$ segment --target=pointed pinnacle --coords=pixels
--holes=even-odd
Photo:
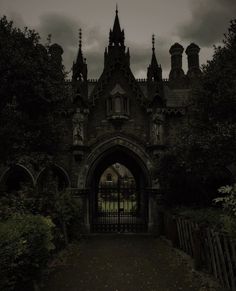
[[[118,4],[116,2],[116,10],[115,11],[117,16],[118,12]]]

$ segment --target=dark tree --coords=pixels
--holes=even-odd
[[[187,115],[187,121],[184,127],[180,129],[176,146],[172,149],[162,158],[160,167],[164,182],[170,189],[171,199],[177,203],[186,202],[191,203],[196,202],[199,204],[209,204],[216,193],[216,188],[230,182],[229,172],[227,174],[227,166],[235,163],[236,159],[236,71],[236,20],[232,20],[223,41],[223,46],[219,47],[215,47],[213,58],[202,68],[202,75],[199,81],[194,88]]]
[[[1,112],[0,121],[0,151],[1,153],[0,160],[10,160],[18,155],[29,154],[32,152],[39,152],[47,154],[51,154],[55,153],[59,134],[58,135],[59,124],[54,121],[60,120],[57,117],[58,105],[63,102],[65,95],[64,69],[62,63],[62,48],[56,44],[43,46],[40,42],[40,37],[35,31],[25,28],[23,31],[15,27],[4,16],[0,21],[0,108]]]

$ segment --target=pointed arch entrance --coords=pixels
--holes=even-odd
[[[101,152],[101,150],[90,166],[87,177],[87,186],[90,190],[89,205],[89,216],[91,231],[96,232],[143,232],[147,231],[148,215],[148,198],[146,189],[150,186],[150,177],[148,168],[142,158],[133,150],[123,145],[115,144],[111,146],[110,147]]]

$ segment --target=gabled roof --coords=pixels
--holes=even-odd
[[[122,88],[120,84],[117,83],[114,87],[110,93],[112,95],[114,95],[118,93],[122,95],[124,95],[126,93],[123,88]]]
[[[106,88],[109,84],[111,82],[112,78],[117,70],[121,71],[123,77],[126,81],[127,83],[134,95],[140,102],[143,105],[147,100],[142,91],[139,85],[130,69],[128,65],[124,64],[117,69],[115,65],[110,66],[106,68],[105,68],[96,85],[91,93],[90,98],[90,102],[92,102],[92,104],[95,104],[95,101],[101,97],[104,93]],[[124,91],[122,87],[119,88],[119,83],[117,87],[116,86],[112,89],[113,93],[118,90],[118,91],[123,92],[120,94],[124,94]]]

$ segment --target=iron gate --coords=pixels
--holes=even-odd
[[[136,188],[134,184],[117,181],[119,182],[115,184],[106,184],[102,185],[97,189],[95,206],[94,213],[92,220],[92,230],[95,232],[146,232],[146,222],[145,216],[143,213],[143,208],[140,202],[141,190]]]

